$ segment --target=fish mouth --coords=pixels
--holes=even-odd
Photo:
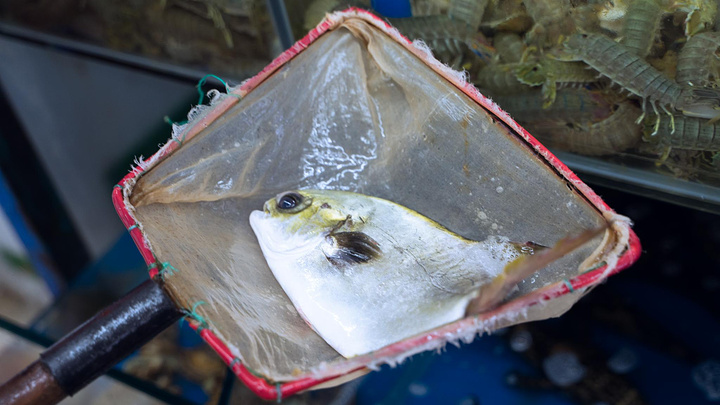
[[[249,217],[249,221],[251,228],[254,232],[260,246],[264,249],[268,248],[273,245],[269,234],[270,229],[268,226],[267,221],[272,217],[266,210],[265,212],[257,210],[251,212]]]
[[[264,211],[254,210],[251,213],[249,217],[249,221],[252,228],[257,232],[257,229],[260,222],[270,218],[270,214],[266,207]]]
[[[268,259],[268,255],[286,257],[297,256],[316,248],[324,239],[324,235],[312,236],[289,234],[278,228],[277,224],[272,215],[262,211],[256,210],[251,212],[249,219],[250,225],[255,235],[266,260]]]

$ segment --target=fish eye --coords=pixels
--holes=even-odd
[[[288,210],[294,208],[302,202],[302,196],[296,193],[288,193],[283,195],[278,199],[277,203],[277,207],[282,210]]]
[[[300,194],[296,192],[288,192],[277,196],[276,201],[277,209],[281,211],[292,213],[298,212],[305,208],[309,203],[310,198],[306,198]]]

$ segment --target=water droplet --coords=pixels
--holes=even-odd
[[[481,220],[487,220],[488,218],[487,214],[481,211],[479,213],[478,211],[477,217]]]
[[[504,191],[503,187],[499,186],[496,188],[496,192],[498,193],[502,193]]]
[[[623,348],[616,352],[608,359],[607,364],[608,368],[614,372],[620,374],[624,374],[629,372],[636,367],[638,361],[637,356],[631,349]]]
[[[525,352],[531,347],[532,343],[532,336],[530,332],[524,329],[520,329],[513,332],[512,336],[510,338],[510,346],[513,351],[518,352]]]
[[[428,391],[428,389],[426,385],[419,383],[412,383],[408,386],[408,390],[413,396],[417,396],[419,397],[427,395]]]
[[[498,225],[495,223],[494,222],[491,226],[491,227],[493,230],[497,230],[498,229]]]
[[[704,393],[709,401],[715,401],[720,400],[720,363],[713,360],[708,360],[695,367],[692,371],[692,376],[695,383]]]
[[[585,376],[586,370],[574,353],[570,352],[556,352],[543,360],[543,369],[547,378],[556,385],[562,387],[566,387],[578,382]]]

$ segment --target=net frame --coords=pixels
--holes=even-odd
[[[584,183],[563,163],[489,98],[483,95],[461,75],[436,60],[427,48],[412,42],[379,17],[363,9],[352,8],[327,16],[319,25],[273,61],[258,74],[232,89],[228,97],[221,98],[183,127],[181,137],[174,137],[147,160],[142,161],[113,188],[112,200],[120,219],[131,235],[148,267],[150,278],[161,278],[161,273],[169,264],[161,263],[150,249],[150,245],[137,223],[129,197],[136,182],[143,174],[168,157],[186,141],[198,134],[238,102],[244,96],[256,88],[276,71],[302,52],[324,34],[338,27],[348,19],[361,19],[382,31],[426,64],[437,73],[510,128],[515,135],[537,153],[537,157],[550,166],[595,208],[608,219],[618,216],[589,186]],[[304,377],[293,381],[274,383],[252,373],[201,319],[190,308],[184,309],[188,323],[221,358],[243,383],[263,399],[281,399],[311,388],[341,381],[375,366],[380,358],[403,358],[438,346],[439,342],[446,342],[448,334],[462,335],[463,330],[476,330],[479,325],[492,325],[508,313],[520,313],[528,308],[554,300],[576,291],[590,288],[598,284],[610,275],[618,273],[633,264],[640,257],[641,247],[638,237],[627,224],[623,224],[627,246],[618,255],[617,262],[608,269],[608,264],[538,289],[483,314],[462,319],[431,331],[387,346],[372,353],[348,359],[344,368],[351,371],[323,378]]]

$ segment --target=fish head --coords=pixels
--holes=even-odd
[[[285,252],[317,245],[331,232],[342,226],[348,219],[348,214],[343,212],[342,203],[331,195],[319,191],[295,190],[281,193],[265,202],[262,211],[253,211],[250,216],[250,223],[263,249],[271,249],[277,252]]]

